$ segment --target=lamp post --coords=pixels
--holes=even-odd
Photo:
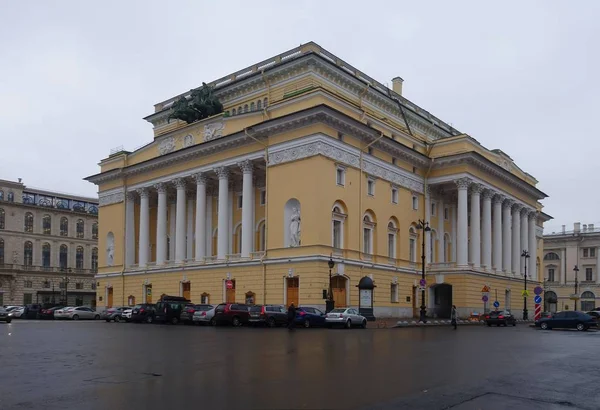
[[[423,230],[422,241],[422,253],[421,257],[422,265],[422,272],[421,285],[422,289],[421,294],[421,301],[419,321],[425,323],[426,321],[425,291],[425,234],[423,233],[431,231],[431,228],[429,227],[429,223],[419,219],[418,222],[417,229]]]
[[[327,313],[334,309],[334,303],[332,291],[332,283],[331,285],[332,277],[332,269],[334,268],[335,264],[335,263],[332,258],[331,254],[328,262],[329,272],[329,282],[328,297],[326,303],[326,311]]]
[[[544,312],[547,312],[547,308],[546,293],[546,282],[547,280],[544,276],[543,281],[543,288],[544,292],[543,294],[544,300],[543,298],[544,308]]]
[[[524,259],[524,291],[527,291],[527,261],[530,257],[529,251],[523,250],[521,255]],[[523,316],[523,320],[528,320],[527,299],[526,293],[524,293],[524,299]]]
[[[68,286],[69,280],[68,273],[66,273],[66,275],[62,278],[65,285],[65,305],[68,306]]]
[[[574,311],[577,311],[577,307],[578,291],[578,275],[579,269],[577,265],[575,265],[574,269],[573,269],[575,273],[574,295]]]

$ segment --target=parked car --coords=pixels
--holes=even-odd
[[[240,326],[248,323],[249,317],[249,310],[250,306],[245,304],[231,303],[223,303],[218,305],[215,309],[215,313],[214,318],[216,325],[225,324],[236,326]]]
[[[596,310],[588,312],[585,313],[591,316],[591,317],[595,318],[596,321],[600,320],[600,311],[595,311]]]
[[[327,327],[330,328],[336,325],[341,325],[346,328],[350,328],[354,326],[359,326],[366,329],[367,324],[367,320],[364,316],[360,315],[356,309],[352,308],[338,308],[333,310],[326,314],[325,321]]]
[[[56,319],[86,320],[96,320],[100,319],[100,314],[92,309],[88,307],[79,306],[77,307],[69,307],[55,310],[54,314]]]
[[[182,311],[189,305],[192,303],[187,299],[183,297],[165,295],[160,299],[156,305],[156,309],[155,320],[156,322],[176,324],[179,322]]]
[[[257,305],[249,307],[249,324],[256,325],[260,324],[269,326],[270,327],[275,327],[283,325],[287,325],[288,321],[287,313],[287,309],[280,305]]]
[[[190,304],[185,307],[182,311],[180,315],[180,321],[186,324],[194,324],[194,314],[197,312],[207,311],[213,308],[213,306],[208,304],[195,304],[197,305]]]
[[[194,311],[193,318],[193,323],[200,324],[206,324],[215,325],[214,314],[215,316],[215,308],[213,305],[203,304],[201,310]]]
[[[7,311],[8,312],[12,311],[13,310],[18,308],[22,308],[22,306],[18,306],[8,305],[9,306],[4,306],[4,307]]]
[[[122,318],[123,311],[127,308],[123,307],[113,307],[105,310],[102,314],[101,318],[105,320],[108,322],[112,321],[117,322],[121,322]]]
[[[133,308],[125,308],[122,313],[122,319],[128,322],[132,319],[131,318]]]
[[[0,308],[0,322],[2,322],[11,323],[12,319],[9,315],[9,313],[5,308],[1,307]]]
[[[573,328],[582,331],[588,330],[591,327],[597,327],[597,321],[591,316],[583,312],[575,311],[563,311],[553,314],[551,318],[542,318],[535,322],[535,326],[539,327],[543,330],[548,330],[556,328]]]
[[[325,320],[326,318],[325,313],[316,308],[312,307],[307,307],[299,306],[296,310],[295,324],[304,326],[305,328],[314,327],[320,327],[325,326]]]
[[[42,319],[51,320],[55,319],[55,311],[64,308],[61,306],[57,306],[59,307],[51,307],[47,309],[43,309],[40,311],[39,318]]]
[[[154,321],[156,313],[155,308],[157,307],[153,304],[137,304],[132,310],[131,314],[130,321],[138,323],[140,322],[151,323]]]
[[[23,307],[15,307],[15,308],[10,310],[8,313],[9,317],[10,317],[13,319],[19,319],[21,318],[25,308]]]
[[[42,304],[29,304],[27,305],[26,305],[23,313],[22,316],[23,319],[38,319],[38,315],[42,308]]]
[[[508,311],[493,311],[485,315],[485,323],[490,327],[493,325],[499,326],[503,325],[504,326],[513,325],[511,326],[516,326],[516,318]]]

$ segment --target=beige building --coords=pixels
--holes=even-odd
[[[577,310],[588,311],[595,308],[600,297],[600,277],[597,270],[600,265],[600,227],[596,227],[592,224],[583,224],[575,222],[572,230],[567,231],[563,224],[561,231],[544,235],[544,255],[543,262],[545,286],[546,309],[553,312],[559,310]]]
[[[70,305],[95,305],[95,285],[94,274],[97,270],[98,262],[98,250],[97,246],[98,228],[97,218],[98,210],[98,203],[96,199],[65,194],[38,189],[29,188],[20,181],[16,182],[0,180],[0,305],[19,305],[31,303],[66,302]]]

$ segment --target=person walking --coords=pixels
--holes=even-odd
[[[455,331],[457,328],[457,310],[455,305],[452,305],[451,316],[451,324]]]
[[[288,328],[289,330],[293,330],[295,325],[296,309],[294,305],[294,303],[291,303],[288,309],[287,318],[288,316]]]

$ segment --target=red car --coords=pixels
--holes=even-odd
[[[234,303],[224,303],[218,305],[215,309],[215,314],[214,318],[217,325],[225,324],[229,324],[233,326],[240,326],[249,322],[249,315],[250,305]]]

